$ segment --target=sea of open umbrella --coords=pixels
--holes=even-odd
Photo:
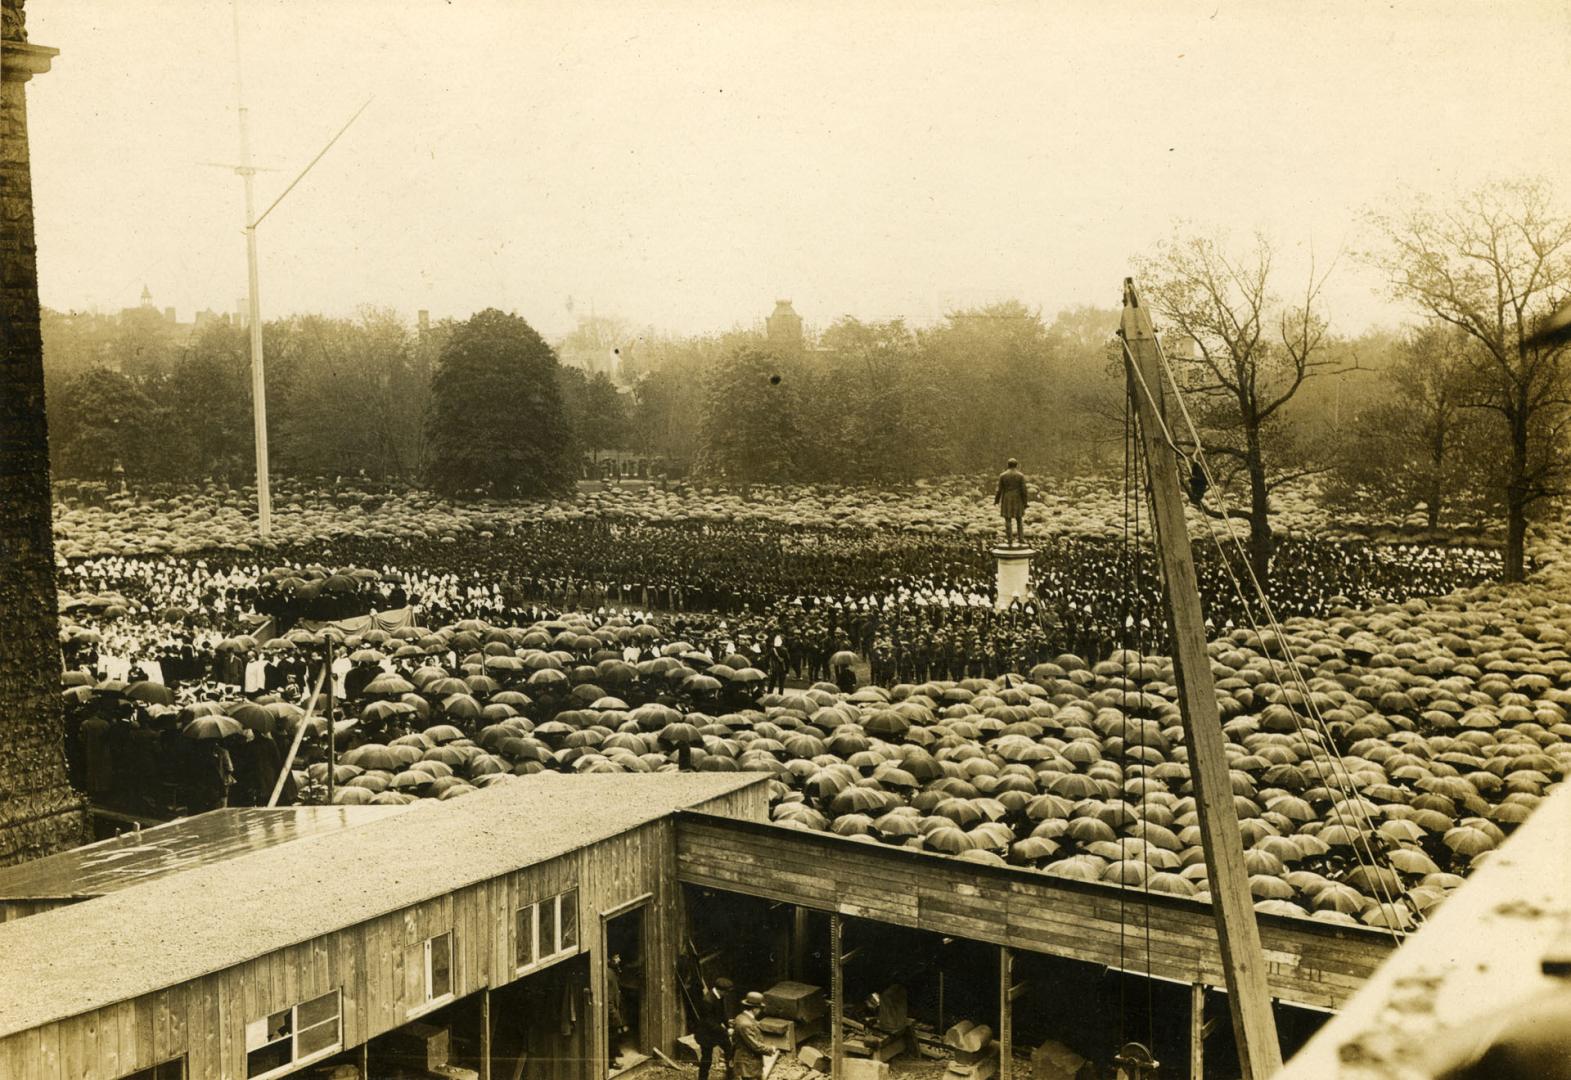
[[[753,487],[745,493],[692,485],[580,491],[554,500],[449,502],[417,489],[337,494],[301,482],[281,479],[274,490],[273,539],[264,543],[256,538],[254,494],[247,489],[153,487],[93,500],[60,496],[55,505],[54,529],[57,552],[65,560],[119,554],[183,554],[329,542],[343,537],[422,538],[445,544],[534,524],[598,520],[648,524],[687,523],[865,531],[887,529],[987,539],[1000,530],[991,490],[973,479],[955,479],[891,491],[827,486]],[[1125,499],[1116,478],[1035,482],[1026,517],[1027,533],[1036,536],[1119,536]],[[1346,514],[1328,515],[1306,485],[1284,486],[1273,493],[1273,527],[1283,532],[1338,538],[1369,536],[1376,526]],[[1198,511],[1190,511],[1196,532],[1205,530]]]
[[[528,627],[496,627],[473,619],[435,631],[412,627],[343,643],[367,675],[339,717],[333,801],[371,804],[453,796],[541,771],[749,770],[770,774],[772,818],[784,827],[830,831],[860,842],[905,845],[969,860],[1010,863],[1056,875],[1205,900],[1208,890],[1171,672],[1165,660],[1121,653],[1092,667],[1069,655],[1020,675],[840,692],[825,684],[786,694],[759,694],[765,676],[743,656],[715,656],[666,636],[658,624],[576,616]],[[1540,588],[1501,597],[1480,593],[1287,624],[1282,636],[1239,631],[1211,646],[1251,887],[1261,910],[1403,928],[1440,900],[1528,814],[1571,764],[1566,707],[1571,700],[1571,609]],[[216,700],[149,706],[196,744],[266,738],[283,747],[302,713],[299,704],[263,695],[252,701]],[[326,797],[325,722],[318,720],[294,780],[306,800]],[[272,648],[313,650],[317,639],[298,629]],[[83,707],[97,695],[137,695],[137,687],[73,690]]]

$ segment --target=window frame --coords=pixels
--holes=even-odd
[[[456,993],[454,932],[450,930],[428,938],[423,943],[423,977],[424,999],[421,1003],[405,1010],[405,1019],[412,1019],[440,1008],[455,1000]],[[443,938],[447,939],[448,961],[448,990],[442,995],[433,996],[433,944]]]
[[[515,910],[515,936],[519,917],[526,911],[531,912],[528,920],[533,948],[532,959],[524,963],[518,962],[520,940],[515,940],[515,973],[520,975],[542,969],[578,954],[581,950],[580,920],[578,916],[578,888],[576,885],[560,893],[545,897]],[[570,911],[572,915],[571,934],[573,941],[569,944],[563,944],[563,910]],[[542,932],[546,925],[543,915],[548,908],[554,930],[551,942],[542,941]]]
[[[326,993],[292,1004],[284,1010],[276,1010],[246,1024],[245,1047],[247,1080],[266,1080],[284,1075],[328,1057],[343,1050],[343,1008],[342,987],[336,987]],[[266,1071],[254,1074],[250,1073],[250,1056],[255,1052],[281,1043],[288,1042],[290,1057],[286,1062]],[[303,1057],[299,1055],[299,1040],[303,1031],[315,1031],[330,1022],[336,1026],[336,1037],[328,1046],[312,1051]],[[289,1029],[287,1034],[252,1045],[251,1027],[259,1023],[265,1025],[271,1017],[287,1011]],[[311,1005],[329,996],[333,998],[336,1006],[329,1020],[324,1020],[303,1029],[299,1022],[299,1013],[302,1007]]]
[[[177,1075],[175,1080],[186,1080],[188,1073],[188,1063],[186,1054],[181,1054],[142,1068],[134,1070],[121,1076],[118,1080],[135,1080],[144,1076],[154,1080],[158,1080],[161,1074],[167,1076],[166,1070],[171,1066],[177,1066]]]

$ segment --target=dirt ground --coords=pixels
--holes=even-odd
[[[890,1080],[942,1080],[948,1065],[948,1057],[936,1059],[907,1053],[890,1062]],[[784,1053],[777,1060],[765,1080],[827,1080],[828,1071],[819,1071],[804,1066],[794,1053]],[[672,1080],[673,1070],[657,1058],[622,1075],[618,1080]],[[1013,1080],[1034,1080],[1030,1059],[1016,1055],[1013,1060]],[[682,1080],[697,1080],[697,1064],[687,1056],[677,1060],[677,1072]],[[826,1035],[813,1038],[804,1043],[828,1056],[830,1049],[830,1040]],[[724,1073],[717,1067],[711,1067],[711,1080],[724,1080]]]

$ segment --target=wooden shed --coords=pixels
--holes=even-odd
[[[0,962],[11,988],[0,999],[0,1076],[54,1080],[276,1077],[332,1062],[364,1062],[379,1049],[427,1055],[432,1075],[489,1077],[496,1070],[540,1080],[599,1080],[611,1058],[608,1005],[621,994],[608,981],[607,932],[614,919],[637,929],[636,1022],[644,1045],[668,1049],[684,1027],[676,976],[681,895],[676,876],[675,811],[685,809],[756,821],[766,817],[766,778],[756,774],[541,775],[453,800],[417,803],[395,816],[315,830],[0,924]],[[446,1035],[472,1030],[471,1051],[458,1053]],[[446,1027],[426,1022],[438,1015],[456,1017]],[[494,1003],[513,1017],[493,1016]]]

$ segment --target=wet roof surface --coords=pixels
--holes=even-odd
[[[419,800],[400,814],[272,845],[139,883],[99,897],[0,925],[0,968],[26,982],[28,993],[0,996],[0,1037],[173,986],[564,854],[768,779],[761,773],[612,774],[568,776],[545,772],[521,782],[498,785],[456,800]]]
[[[21,865],[0,869],[0,901],[79,898],[99,896],[206,864],[212,864],[301,839],[364,824],[406,810],[407,806],[311,806],[297,807],[224,809],[174,821],[149,829],[128,831],[115,837]]]

